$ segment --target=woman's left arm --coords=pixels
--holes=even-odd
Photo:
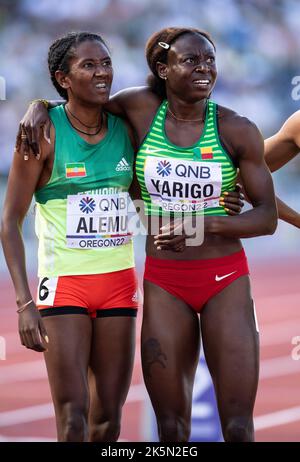
[[[226,135],[230,137],[230,142],[237,156],[240,171],[240,175],[245,191],[254,208],[239,215],[223,217],[216,216],[212,217],[205,217],[205,231],[214,234],[216,234],[231,238],[245,238],[271,234],[275,232],[277,225],[277,211],[275,199],[273,183],[270,172],[264,160],[264,141],[259,131],[255,125],[246,118],[236,115],[230,117],[230,124],[227,123]]]

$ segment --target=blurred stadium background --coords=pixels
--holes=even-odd
[[[297,85],[300,81],[300,43],[299,36],[300,2],[296,0],[189,0],[41,0],[0,0],[0,78],[6,85],[6,100],[3,91],[0,97],[0,212],[2,206],[18,123],[26,109],[29,101],[35,98],[58,99],[57,95],[49,80],[47,66],[47,53],[50,43],[58,36],[72,30],[87,30],[101,33],[110,45],[114,68],[113,92],[126,87],[145,84],[147,73],[144,51],[145,40],[155,31],[169,25],[198,27],[210,32],[216,43],[219,75],[213,98],[221,104],[231,107],[254,121],[260,128],[265,138],[276,132],[288,116],[299,108]],[[245,241],[253,279],[253,287],[261,333],[261,377],[255,413],[257,439],[261,441],[300,441],[300,362],[297,354],[292,356],[293,340],[300,335],[300,261],[299,230],[281,222],[275,235]],[[14,297],[1,250],[0,255],[0,348],[2,336],[6,344],[6,360],[2,360],[5,352],[0,353],[0,441],[40,441],[55,440],[55,429],[50,394],[42,358],[39,354],[24,349],[19,345]],[[129,441],[150,441],[156,439],[152,412],[142,381],[138,346],[132,387],[124,410],[122,439]],[[196,377],[192,439],[216,441],[220,438],[209,378],[203,362]],[[300,156],[273,176],[278,195],[299,210],[300,185]],[[34,289],[36,282],[36,241],[33,229],[33,207],[29,212],[24,225],[28,272]],[[138,237],[135,242],[137,267],[141,279],[144,257],[144,240]]]

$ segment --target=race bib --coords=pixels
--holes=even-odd
[[[128,231],[128,192],[121,192],[114,194],[97,194],[69,195],[67,198],[67,226],[66,243],[68,248],[91,249],[98,249],[110,247],[115,247],[126,244],[132,239],[132,235]]]
[[[160,206],[165,212],[194,212],[219,206],[219,198],[221,194],[222,180],[222,172],[221,163],[211,162],[191,161],[179,160],[171,158],[151,157],[147,157],[145,164],[145,181],[146,187],[153,203]]]

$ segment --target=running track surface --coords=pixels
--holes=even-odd
[[[256,441],[300,441],[300,269],[299,258],[284,260],[250,261],[253,294],[256,302],[256,308],[261,337],[261,364],[260,381],[255,410]],[[0,360],[0,441],[55,441],[55,426],[49,388],[42,355],[26,349],[20,345],[17,330],[17,316],[15,312],[14,296],[11,284],[6,280],[0,280],[1,295],[0,306],[0,335],[6,339],[6,360]],[[149,405],[141,374],[139,336],[137,336],[137,344],[136,359],[132,384],[123,414],[121,441],[149,441]],[[141,315],[138,319],[138,333],[140,329]],[[299,340],[298,347],[291,342]],[[292,353],[295,348],[293,360]]]

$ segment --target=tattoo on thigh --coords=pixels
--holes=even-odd
[[[160,344],[158,340],[154,338],[150,338],[145,341],[142,345],[143,369],[144,373],[147,377],[151,377],[150,369],[152,365],[156,363],[160,364],[164,368],[166,368],[166,364],[167,358],[166,354],[163,352]]]

